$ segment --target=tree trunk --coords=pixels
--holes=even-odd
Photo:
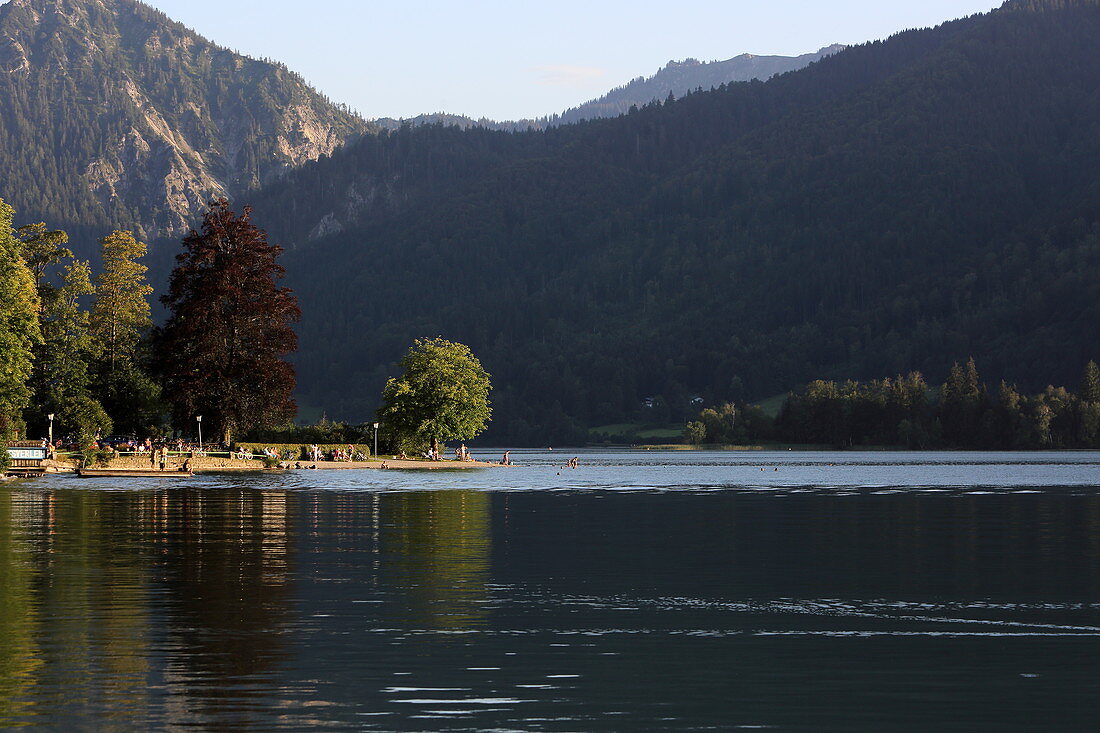
[[[431,443],[431,450],[433,458],[438,454],[439,443],[438,438],[433,436]]]

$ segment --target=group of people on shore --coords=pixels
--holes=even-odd
[[[356,446],[347,443],[346,447],[340,447],[327,451],[322,450],[318,445],[309,445],[306,449],[306,459],[314,462],[323,461],[345,462],[369,460],[369,456],[361,451],[357,450]]]
[[[169,466],[169,454],[170,452],[168,444],[163,444],[149,451],[151,469],[158,469],[162,471],[168,470]],[[189,473],[192,469],[192,455],[184,453],[184,461],[179,465],[173,467],[173,470]]]
[[[267,446],[254,451],[240,445],[234,450],[225,447],[207,444],[201,447],[180,438],[174,439],[164,438],[156,439],[148,437],[143,440],[131,437],[103,439],[98,433],[84,451],[107,451],[114,459],[126,455],[149,456],[150,467],[163,469],[167,467],[170,454],[186,457],[185,463],[190,464],[190,459],[209,455],[211,450],[238,460],[251,460],[258,457],[262,457],[279,461],[279,467],[287,469],[316,469],[319,462],[366,462],[371,458],[351,444],[326,451],[316,444],[294,448],[279,449],[273,446]],[[60,439],[52,443],[44,438],[41,445],[47,452],[47,458],[54,459],[66,444]],[[455,461],[471,462],[475,460],[467,446],[463,443],[454,449]],[[423,458],[432,461],[444,461],[446,456],[440,451],[428,449],[421,454]],[[504,452],[499,465],[512,466],[511,450]],[[403,451],[393,456],[393,460],[409,460],[409,456]],[[568,468],[576,468],[576,457],[569,462]]]

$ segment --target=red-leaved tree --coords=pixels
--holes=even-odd
[[[172,314],[156,336],[156,361],[166,400],[172,405],[176,426],[191,425],[200,414],[212,437],[220,435],[228,445],[236,431],[279,424],[293,418],[297,408],[291,395],[296,385],[294,367],[282,358],[296,349],[298,339],[290,324],[298,320],[301,312],[291,289],[277,285],[286,272],[276,261],[283,248],[267,243],[266,233],[250,222],[251,208],[245,207],[240,217],[230,210],[228,200],[212,201],[199,233],[193,230],[183,239],[184,249],[171,276],[168,293],[160,298]]]

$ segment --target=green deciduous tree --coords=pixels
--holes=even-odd
[[[32,272],[28,267],[22,255],[22,245],[12,228],[13,209],[0,199],[0,439],[13,438],[22,428],[22,412],[29,402],[31,395],[27,382],[32,370],[34,348],[41,340],[38,322],[39,301]]]
[[[691,445],[698,445],[704,442],[707,437],[707,427],[703,422],[697,421],[692,421],[687,423],[684,433],[685,438]]]
[[[473,439],[485,429],[492,413],[489,400],[490,376],[466,345],[438,339],[418,339],[399,363],[404,372],[401,377],[389,379],[383,392],[383,405],[378,414],[387,431],[402,442],[429,444],[435,453],[443,441]]]

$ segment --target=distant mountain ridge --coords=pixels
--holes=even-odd
[[[695,59],[687,59],[679,62],[671,61],[654,75],[647,78],[639,77],[599,98],[569,110],[561,115],[560,123],[564,124],[584,119],[614,117],[627,112],[633,106],[641,107],[653,101],[666,99],[670,93],[677,98],[696,90],[707,91],[729,83],[757,80],[765,81],[776,75],[801,69],[821,59],[845,49],[844,45],[834,44],[814,52],[792,57],[774,55],[766,56],[745,54],[723,61],[701,62]]]
[[[443,113],[427,114],[403,120],[383,118],[374,121],[384,128],[393,130],[404,124],[415,126],[437,124],[467,128],[475,126],[493,130],[520,131],[530,129],[538,130],[588,119],[615,117],[628,112],[631,107],[643,107],[655,101],[663,101],[671,94],[677,98],[696,90],[707,91],[730,83],[757,80],[764,81],[776,75],[800,69],[847,47],[834,43],[815,52],[792,57],[787,56],[743,54],[723,61],[701,62],[695,59],[671,61],[650,77],[638,77],[598,98],[569,109],[559,115],[513,121],[496,121]]]
[[[236,195],[279,178],[286,170],[331,153],[349,139],[378,128],[328,101],[284,66],[239,55],[213,44],[158,11],[134,0],[11,0],[0,8],[0,168],[7,173],[0,195],[16,208],[20,220],[44,219],[57,226],[131,226],[147,237],[176,234],[192,224],[197,210],[213,196]]]

